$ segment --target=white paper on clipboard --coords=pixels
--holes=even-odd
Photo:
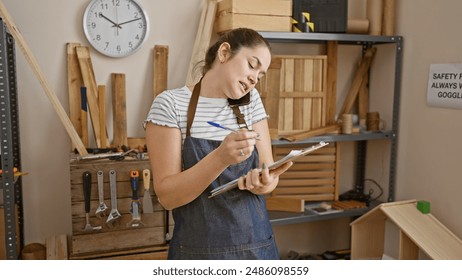
[[[322,141],[317,144],[302,150],[293,150],[284,157],[275,162],[268,167],[271,170],[281,166],[287,162],[294,161],[299,158],[308,154],[325,146],[329,144]],[[239,178],[218,187],[211,191],[209,198],[216,196],[225,192],[233,188],[237,187],[237,185]]]

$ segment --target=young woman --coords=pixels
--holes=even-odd
[[[273,163],[267,116],[255,85],[268,69],[271,61],[269,43],[254,30],[240,28],[227,32],[207,51],[201,79],[194,87],[184,87],[163,92],[155,99],[145,122],[147,146],[152,167],[155,193],[165,209],[172,209],[175,223],[173,235],[169,248],[169,259],[275,259],[279,258],[267,212],[263,194],[269,193],[277,186],[279,175],[286,171],[293,163],[288,163],[275,170],[268,171],[267,166]],[[222,194],[209,198],[211,190],[238,178],[238,187]],[[232,132],[210,125],[209,120],[237,131]],[[262,168],[261,176],[257,168]]]

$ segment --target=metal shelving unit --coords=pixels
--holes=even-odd
[[[403,36],[374,36],[358,34],[314,33],[280,32],[261,32],[259,33],[271,43],[325,44],[329,41],[336,41],[340,44],[347,45],[357,45],[362,46],[364,50],[375,45],[384,44],[391,44],[395,46],[394,90],[393,95],[393,107],[391,129],[387,131],[383,131],[375,133],[364,133],[349,135],[335,134],[331,134],[314,137],[295,142],[280,140],[273,141],[273,145],[284,146],[315,143],[320,141],[333,142],[351,141],[356,142],[358,146],[356,184],[355,191],[363,193],[364,189],[364,179],[367,142],[374,140],[389,140],[391,144],[390,149],[388,201],[394,201],[395,197],[395,184],[397,152],[397,146],[401,89],[402,62],[403,50]],[[273,224],[295,223],[349,216],[359,216],[365,213],[368,209],[362,211],[350,210],[340,213],[321,215],[303,213],[298,215],[274,212],[269,214]]]
[[[19,253],[23,245],[23,220],[22,197],[22,180],[20,175],[15,179],[14,172],[14,167],[21,171],[19,132],[19,127],[18,106],[16,76],[15,55],[15,45],[14,38],[8,32],[2,19],[0,17],[0,140],[2,179],[2,196],[0,196],[0,206],[4,211],[4,220],[6,259],[14,260],[19,258]]]

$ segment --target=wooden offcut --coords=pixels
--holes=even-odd
[[[67,235],[65,234],[59,234],[61,235],[56,235],[46,238],[46,259],[49,260],[67,260],[69,256],[68,249],[68,244]]]
[[[286,135],[281,137],[282,140],[292,141],[291,142],[309,138],[318,136],[323,135],[329,133],[339,133],[340,129],[340,125],[336,124],[332,125],[327,126],[314,129]]]
[[[353,106],[355,103],[361,86],[366,77],[374,57],[377,49],[374,47],[366,50],[361,62],[355,73],[355,75],[347,95],[345,99],[341,109],[340,108],[339,116],[346,114],[351,113]]]
[[[261,95],[265,108],[270,116],[269,123],[270,134],[272,139],[278,139],[284,136],[315,129],[326,126],[327,104],[326,82],[327,68],[327,56],[307,56],[287,55],[285,56],[274,56],[266,74],[256,86]]]
[[[111,73],[112,89],[113,115],[113,147],[119,147],[123,145],[127,146],[127,125],[126,102],[126,87],[125,74],[121,73]]]
[[[204,60],[206,52],[210,44],[214,25],[217,8],[217,0],[208,0],[204,2],[204,3],[194,44],[190,62],[187,74],[186,83],[187,86],[193,85],[197,82],[200,76],[196,76],[194,72],[195,67],[199,62]]]
[[[100,128],[101,146],[102,148],[106,148],[110,146],[108,142],[108,140],[106,128],[106,109],[105,102],[106,86],[102,85],[98,85],[97,90],[98,88],[98,104],[99,112]]]
[[[267,210],[272,211],[281,211],[290,212],[301,213],[305,211],[305,200],[303,199],[287,197],[275,196],[271,197],[271,196],[266,198],[266,204]]]
[[[83,81],[85,86],[87,90],[87,99],[91,122],[95,139],[96,146],[100,148],[102,147],[101,143],[101,139],[100,132],[101,131],[100,120],[99,107],[97,97],[97,85],[93,67],[91,59],[89,47],[85,46],[79,46],[75,48],[79,62],[81,72]]]
[[[168,77],[168,58],[169,50],[168,46],[164,45],[154,45],[153,56],[153,98],[155,98],[158,94],[167,89]]]
[[[338,47],[338,41],[327,41],[327,67],[326,98],[326,124],[334,124],[336,120],[335,121],[336,109],[336,105],[337,79]]]
[[[366,73],[359,89],[358,98],[358,114],[359,122],[360,126],[365,126],[366,122],[367,112],[369,112],[369,74],[367,71]]]
[[[67,55],[67,81],[69,104],[69,116],[72,123],[77,133],[81,138],[84,145],[88,147],[88,138],[84,139],[85,135],[82,134],[81,111],[81,87],[83,86],[83,82],[81,74],[77,55],[75,49],[81,43],[66,43]],[[72,150],[76,147],[72,144]]]

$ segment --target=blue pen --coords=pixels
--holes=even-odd
[[[233,129],[226,127],[214,122],[208,121],[207,123],[218,128],[225,129],[223,130],[228,130],[233,132],[237,132],[238,130]]]
[[[223,130],[228,130],[234,132],[238,132],[238,130],[233,129],[226,127],[214,122],[208,121],[207,123],[218,128],[225,129]],[[256,139],[255,137],[256,140],[260,140],[259,138],[259,134]]]

